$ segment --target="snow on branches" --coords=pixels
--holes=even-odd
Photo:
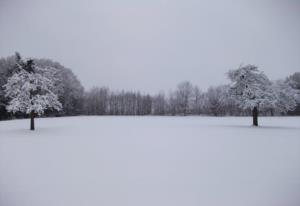
[[[274,106],[275,111],[283,113],[294,110],[296,108],[297,104],[297,98],[298,94],[297,90],[293,89],[289,84],[283,81],[275,81],[272,86],[273,92],[276,98],[275,107]]]
[[[229,91],[231,95],[236,101],[240,108],[245,109],[252,109],[256,107],[262,110],[272,109],[276,111],[285,113],[288,111],[293,110],[296,106],[296,91],[293,89],[286,83],[282,81],[271,82],[268,78],[263,72],[259,71],[257,67],[253,65],[247,65],[239,68],[235,70],[231,70],[228,72],[228,76],[232,83]]]
[[[18,112],[22,112],[28,114],[33,112],[39,115],[43,114],[45,110],[50,109],[61,110],[62,106],[58,99],[57,95],[53,93],[54,88],[53,81],[53,76],[55,72],[55,68],[41,68],[36,66],[31,59],[24,61],[20,59],[18,63],[17,62],[18,71],[10,77],[5,85],[3,86],[5,90],[5,96],[10,99],[9,103],[7,106],[7,110],[14,113]]]

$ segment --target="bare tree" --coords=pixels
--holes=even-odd
[[[222,99],[222,92],[223,92],[221,87],[210,87],[207,92],[206,95],[206,108],[208,109],[208,113],[212,114],[215,116],[222,115],[223,113],[222,108],[223,104]]]
[[[185,81],[178,84],[177,89],[175,92],[177,106],[176,104],[176,110],[178,114],[182,114],[185,115],[190,111],[191,101],[193,91],[193,87],[191,83],[187,81]]]
[[[204,112],[205,104],[205,97],[204,93],[200,90],[198,86],[194,86],[193,90],[192,101],[192,111],[191,109],[192,114],[199,115]]]
[[[90,90],[90,91],[86,93],[84,110],[85,108],[85,113],[89,115],[103,115],[107,114],[108,106],[108,96],[109,92],[108,88],[104,87],[101,88],[95,87]]]
[[[164,93],[160,92],[162,93],[158,93],[160,94],[154,96],[153,99],[152,113],[155,115],[164,115],[166,114],[167,104],[166,106],[166,101]]]

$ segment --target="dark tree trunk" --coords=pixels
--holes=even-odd
[[[253,121],[253,126],[258,126],[258,111],[257,107],[254,107],[252,111]]]
[[[35,130],[34,119],[35,115],[33,111],[31,111],[30,116],[31,123],[30,124],[30,130]]]
[[[273,115],[274,117],[274,110],[272,108],[270,112],[272,117]]]

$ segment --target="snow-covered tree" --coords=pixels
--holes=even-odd
[[[82,114],[83,110],[84,98],[83,100],[84,94],[84,89],[80,82],[76,76],[72,71],[72,70],[65,67],[59,63],[48,59],[34,59],[35,65],[42,68],[55,68],[56,70],[55,74],[49,78],[53,80],[55,87],[53,91],[57,96],[64,109],[59,112],[60,115],[77,115]]]
[[[297,105],[295,109],[294,108],[293,112],[290,112],[290,114],[295,115],[300,115],[300,72],[297,72],[293,74],[286,78],[285,83],[286,83],[292,87],[297,93],[296,98]]]
[[[290,86],[287,82],[281,81],[277,81],[272,83],[268,78],[263,72],[259,71],[257,67],[252,65],[247,65],[235,70],[231,70],[228,74],[229,78],[232,82],[230,90],[230,94],[233,96],[240,108],[245,109],[251,109],[253,117],[253,125],[258,126],[258,112],[269,109],[282,113],[286,113],[288,111],[294,110],[297,104],[296,100],[297,98],[297,91]]]
[[[6,108],[9,111],[14,113],[19,112],[30,114],[31,122],[30,129],[34,131],[34,117],[37,115],[42,115],[44,111],[50,109],[61,110],[62,106],[58,99],[57,95],[53,94],[54,87],[52,79],[50,77],[55,69],[47,68],[47,69],[38,67],[35,65],[33,60],[31,59],[23,61],[20,57],[17,62],[18,71],[13,74],[8,80],[6,84],[3,86],[5,91],[5,96],[9,98],[9,103]]]
[[[76,115],[83,114],[84,94],[84,89],[80,82],[76,76],[71,69],[67,68],[59,63],[48,59],[39,59],[35,58],[33,59],[35,67],[43,68],[43,75],[45,75],[54,82],[54,89],[51,91],[58,96],[59,103],[61,102],[63,109],[59,112],[49,110],[45,111],[44,116],[48,116],[59,115],[63,116],[70,115]],[[5,94],[3,85],[7,83],[8,78],[10,77],[19,70],[16,62],[21,63],[21,58],[20,54],[16,53],[15,55],[4,58],[0,58],[0,119],[7,119],[13,117],[24,117],[25,115],[20,113],[12,114],[7,112],[6,107],[8,103],[8,99],[4,96]],[[46,72],[51,70],[55,67],[55,74],[51,71],[51,75],[47,76]]]
[[[300,90],[300,72],[297,72],[293,74],[286,78],[285,82],[289,84],[292,88],[299,90]]]
[[[286,113],[295,109],[297,105],[297,98],[298,94],[297,90],[293,89],[287,82],[281,81],[280,80],[275,82],[274,82],[272,86],[273,92],[276,98],[276,100],[274,103],[274,110],[281,113]]]
[[[258,127],[258,114],[259,110],[262,110],[266,108],[275,107],[276,97],[272,89],[272,82],[268,78],[263,72],[259,71],[257,67],[253,65],[247,65],[239,68],[235,70],[231,70],[228,72],[228,76],[232,83],[230,89],[230,93],[236,101],[239,107],[243,109],[251,109],[253,118],[253,125]]]

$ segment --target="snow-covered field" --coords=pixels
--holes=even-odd
[[[79,117],[36,119],[36,132],[29,131],[29,120],[0,121],[0,206],[7,206],[129,206],[300,206],[300,117],[288,117],[260,118],[259,123],[263,126],[256,128],[251,127],[251,118],[229,117],[221,118],[205,117]]]

